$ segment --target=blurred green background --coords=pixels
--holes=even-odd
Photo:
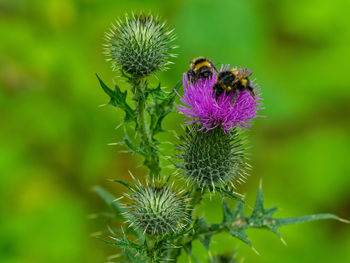
[[[206,56],[216,63],[228,63],[252,68],[257,81],[262,85],[266,119],[258,119],[249,133],[253,171],[248,183],[239,187],[239,191],[247,194],[247,202],[253,205],[259,179],[263,179],[266,205],[281,207],[278,216],[291,216],[328,212],[350,219],[350,116],[350,22],[349,18],[350,4],[349,0],[278,0],[238,0],[196,1],[182,0],[160,1],[70,0],[0,0],[0,255],[0,262],[9,263],[89,263],[102,262],[117,251],[89,235],[104,228],[105,222],[91,219],[89,215],[108,209],[90,189],[95,185],[102,185],[119,196],[124,190],[106,179],[119,177],[129,180],[128,169],[141,178],[145,171],[138,167],[142,160],[121,152],[122,148],[106,145],[121,138],[122,130],[113,129],[120,123],[123,113],[111,107],[97,107],[107,101],[107,97],[100,88],[95,77],[96,72],[110,85],[115,81],[125,88],[125,84],[109,67],[102,52],[103,36],[112,21],[126,12],[145,10],[161,15],[176,30],[179,55],[171,69],[158,75],[164,86],[173,87],[187,68],[190,59],[200,55]],[[289,246],[285,248],[276,236],[264,230],[252,230],[247,233],[262,256],[257,256],[249,247],[225,235],[215,238],[212,247],[218,253],[238,248],[238,258],[244,258],[246,262],[350,262],[350,226],[339,222],[321,221],[282,228],[281,232]],[[164,121],[167,128],[182,133],[183,116],[173,113]],[[220,220],[220,211],[214,204],[219,200],[213,199],[204,201],[209,210],[208,221]],[[194,244],[203,261],[207,256],[205,250],[198,244]],[[172,140],[172,133],[160,135],[165,140]],[[170,154],[172,148],[163,148]]]

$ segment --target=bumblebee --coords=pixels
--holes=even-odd
[[[230,92],[234,92],[234,97],[233,102],[234,102],[238,94],[237,90],[238,91],[248,91],[252,96],[253,97],[255,96],[252,84],[248,78],[250,76],[253,74],[253,71],[249,69],[245,68],[241,68],[237,69],[234,69],[226,71],[220,72],[217,77],[216,83],[213,88],[216,96],[216,100],[225,90],[228,94]]]
[[[194,59],[190,62],[190,69],[187,73],[188,78],[190,79],[192,83],[196,83],[199,79],[207,79],[211,77],[212,77],[214,71],[218,72],[217,71],[217,70],[213,63],[209,60],[203,57],[199,57]]]

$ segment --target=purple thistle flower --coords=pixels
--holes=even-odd
[[[187,73],[183,73],[183,83],[184,93],[183,98],[178,94],[183,105],[176,105],[179,111],[186,116],[186,124],[199,124],[200,130],[204,130],[207,131],[220,126],[225,132],[229,132],[233,127],[246,129],[252,125],[252,120],[257,117],[262,117],[257,114],[262,107],[259,84],[253,84],[255,96],[254,99],[248,91],[238,91],[238,94],[234,104],[232,103],[234,94],[232,92],[226,93],[226,91],[220,95],[217,100],[213,88],[216,81],[216,73],[210,79],[200,79],[195,83],[191,83],[187,76]],[[221,71],[229,69],[229,65],[221,68]]]

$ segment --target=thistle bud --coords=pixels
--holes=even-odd
[[[181,197],[181,193],[177,193],[168,186],[165,185],[161,186],[148,185],[144,187],[139,184],[133,193],[126,195],[133,200],[131,204],[127,206],[126,216],[128,220],[129,225],[141,230],[146,233],[154,235],[161,235],[170,232],[174,233],[181,229],[186,221],[188,221],[188,217],[185,211],[185,200]]]
[[[244,150],[242,147],[242,141],[239,139],[237,130],[232,130],[231,134],[227,133],[219,127],[205,132],[195,129],[187,134],[187,136],[182,138],[183,144],[178,147],[181,154],[177,156],[184,161],[180,165],[182,171],[188,179],[190,181],[196,184],[200,188],[214,191],[216,186],[221,187],[227,186],[228,184],[235,185],[235,182],[242,181],[247,177],[246,169],[250,167],[245,160]]]
[[[105,52],[109,57],[113,70],[120,69],[134,77],[144,77],[158,70],[162,70],[166,69],[166,66],[171,63],[168,58],[176,56],[170,52],[176,47],[171,45],[175,37],[172,30],[168,30],[165,23],[160,23],[159,19],[152,16],[142,13],[139,15],[132,15],[130,19],[127,15],[125,21],[117,20],[116,23],[112,25],[111,29],[105,34],[107,42],[105,46]]]

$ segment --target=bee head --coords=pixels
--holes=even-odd
[[[239,70],[235,69],[233,69],[229,71],[236,77],[239,73]]]

